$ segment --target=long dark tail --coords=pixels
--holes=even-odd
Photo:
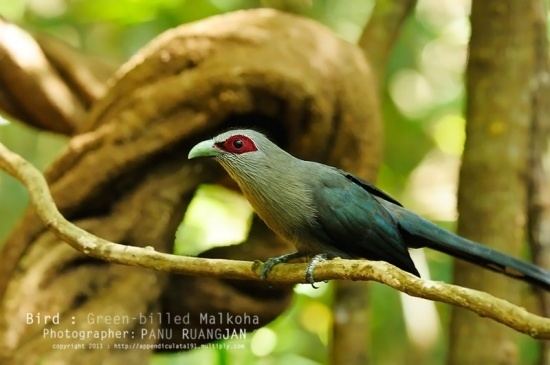
[[[453,256],[489,269],[527,282],[538,286],[548,291],[550,290],[550,272],[539,267],[517,259],[494,250],[470,240],[461,237],[444,229],[443,229],[411,212],[404,209],[400,209],[395,216],[398,220],[402,235],[409,247],[417,248],[422,247],[428,247],[449,254]]]

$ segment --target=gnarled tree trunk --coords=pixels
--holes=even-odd
[[[79,134],[72,139],[66,151],[48,170],[47,175],[55,201],[64,215],[94,234],[129,245],[150,245],[160,251],[171,251],[174,233],[197,186],[207,181],[227,184],[227,180],[215,164],[186,160],[187,150],[198,140],[230,126],[249,126],[263,129],[291,152],[303,158],[330,162],[364,177],[371,176],[379,159],[380,126],[372,77],[359,49],[335,37],[328,29],[308,20],[266,9],[238,12],[205,20],[167,31],[145,47],[118,71],[108,92],[94,104],[84,123],[79,120],[75,128]],[[61,360],[71,364],[110,363],[148,363],[142,350],[117,351],[113,347],[117,339],[109,338],[101,351],[53,350],[51,344],[74,342],[69,339],[54,339],[42,337],[43,324],[31,326],[24,324],[24,313],[61,313],[61,322],[55,329],[85,330],[107,328],[87,321],[87,315],[116,314],[132,318],[142,313],[165,311],[173,315],[202,312],[257,313],[262,320],[251,328],[263,325],[280,313],[288,304],[289,288],[267,289],[257,284],[175,276],[96,261],[82,255],[50,234],[30,209],[4,246],[0,258],[0,352],[4,363],[30,364],[39,361],[45,365]],[[287,250],[261,223],[255,222],[250,239],[240,246],[214,250],[205,254],[246,259],[265,258]],[[165,322],[152,321],[142,324],[134,322],[108,325],[113,330],[141,331],[167,327]],[[153,342],[136,337],[122,342]],[[84,345],[98,341],[86,338],[79,341]]]

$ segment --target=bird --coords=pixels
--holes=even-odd
[[[295,247],[296,251],[265,260],[259,275],[265,280],[274,266],[298,258],[311,258],[306,268],[305,280],[314,285],[314,268],[322,261],[335,258],[385,261],[413,275],[421,277],[409,253],[409,248],[427,247],[540,287],[550,291],[550,271],[507,255],[442,228],[407,209],[395,199],[374,185],[338,168],[316,162],[299,159],[278,146],[263,134],[253,129],[232,129],[194,145],[188,153],[188,159],[203,158],[214,158],[238,185],[256,213],[278,236]]]

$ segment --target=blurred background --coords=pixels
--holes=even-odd
[[[420,0],[412,17],[408,19],[390,59],[382,85],[382,105],[385,133],[384,157],[377,184],[411,209],[453,230],[456,218],[456,195],[459,163],[464,141],[464,87],[463,76],[470,30],[468,19],[470,4],[469,0]],[[119,65],[150,40],[166,29],[213,15],[240,9],[269,6],[310,17],[324,24],[345,40],[356,43],[374,5],[374,0],[278,0],[268,1],[240,0],[12,0],[0,2],[0,15],[28,30],[51,34],[109,64]],[[248,335],[246,340],[234,341],[239,350],[204,348],[184,353],[155,355],[152,364],[321,364],[325,362],[333,314],[330,309],[332,294],[331,284],[324,284],[318,291],[304,285],[296,286],[292,304],[286,312],[269,325]],[[449,306],[409,298],[392,289],[372,283],[369,312],[369,351],[373,364],[406,364],[410,351],[423,353],[424,364],[436,365],[445,363]],[[207,184],[199,190],[177,233],[175,251],[181,254],[196,254],[215,246],[238,243],[245,237],[250,224],[251,210],[246,201],[237,194]],[[37,130],[14,121],[0,123],[0,141],[42,169],[59,154],[68,141],[65,137]],[[21,216],[28,201],[25,190],[14,180],[0,173],[0,242],[2,242]],[[430,251],[423,254],[415,253],[420,267],[433,279],[451,281],[451,260],[445,255]],[[526,336],[522,336],[521,364],[534,364],[538,347]]]

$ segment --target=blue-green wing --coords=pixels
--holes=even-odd
[[[335,173],[326,176],[318,180],[318,184],[313,191],[314,204],[317,211],[316,223],[318,227],[318,236],[324,244],[346,253],[353,257],[360,257],[372,260],[380,260],[388,262],[418,276],[419,275],[411,259],[406,246],[401,237],[396,223],[390,214],[371,193],[358,183],[341,174]]]

